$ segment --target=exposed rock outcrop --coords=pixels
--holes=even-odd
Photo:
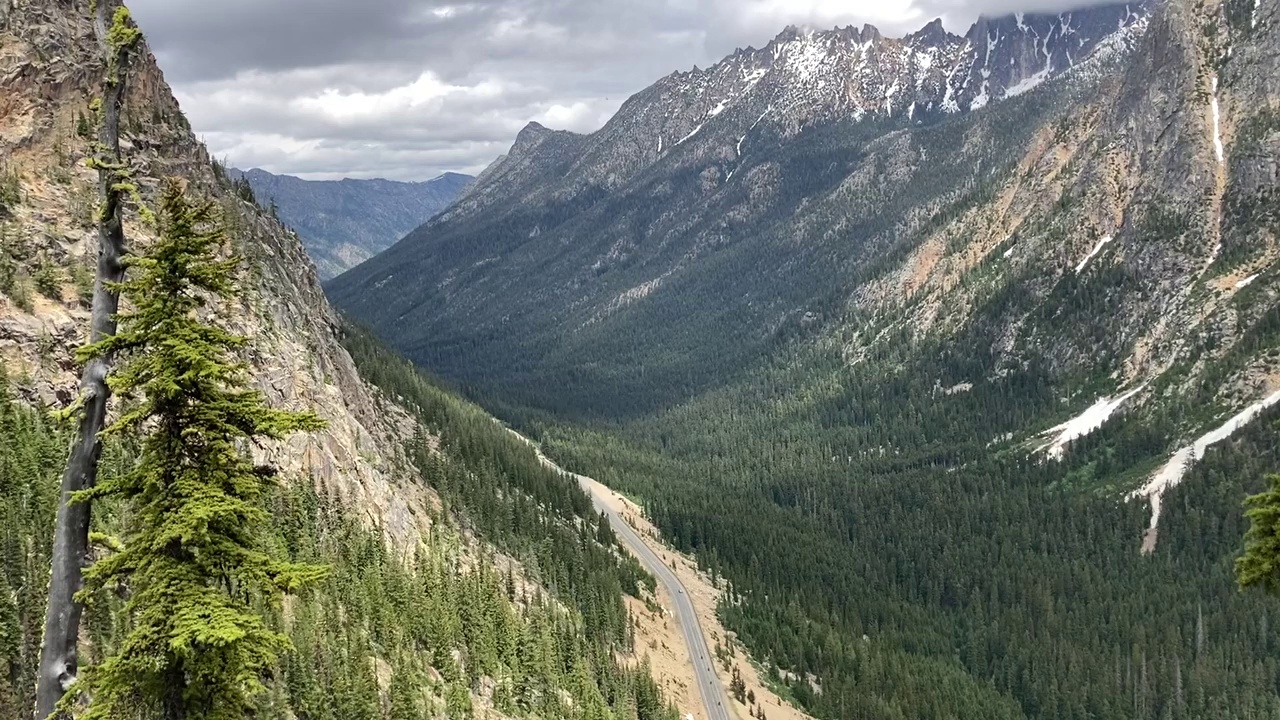
[[[308,477],[327,492],[341,497],[410,553],[417,545],[436,501],[403,456],[402,439],[413,433],[412,420],[363,381],[337,338],[337,321],[322,292],[314,268],[295,235],[258,208],[236,198],[192,132],[152,56],[145,50],[134,64],[121,139],[144,200],[150,198],[164,177],[185,178],[193,193],[221,203],[237,250],[245,257],[243,304],[228,311],[227,325],[254,340],[249,360],[258,386],[280,407],[312,408],[328,421],[328,430],[258,450],[291,477]],[[12,0],[2,0],[0,22],[0,166],[17,200],[0,219],[0,303],[0,358],[17,389],[31,401],[57,406],[69,403],[77,385],[73,351],[83,342],[88,313],[80,290],[97,249],[90,216],[96,201],[93,173],[81,162],[88,154],[89,105],[96,92],[101,68],[87,0]],[[143,248],[155,235],[132,211],[125,220],[131,245]]]

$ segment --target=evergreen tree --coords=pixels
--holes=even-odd
[[[1246,515],[1252,524],[1245,537],[1245,553],[1236,560],[1236,576],[1241,588],[1259,587],[1271,594],[1280,594],[1280,475],[1272,475],[1268,477],[1269,487],[1266,491],[1248,497],[1245,502]]]
[[[325,575],[322,567],[278,561],[266,553],[262,531],[269,519],[262,496],[275,473],[274,468],[255,466],[243,451],[244,442],[322,428],[322,422],[312,414],[270,409],[259,392],[245,389],[247,368],[233,357],[248,341],[199,317],[212,301],[232,298],[238,258],[219,259],[226,240],[210,203],[192,203],[175,182],[162,192],[161,237],[147,256],[130,258],[131,279],[118,287],[134,308],[120,316],[121,332],[82,351],[85,359],[115,354],[125,359],[110,383],[117,394],[136,400],[108,430],[108,435],[135,433],[144,438],[138,466],[75,497],[78,503],[105,496],[123,499],[129,512],[122,548],[86,571],[86,590],[127,583],[130,593],[125,609],[132,624],[116,653],[87,671],[78,686],[92,699],[84,720],[144,717],[199,720],[239,720],[253,713],[255,696],[264,689],[261,678],[290,644],[286,636],[270,629],[259,608]]]
[[[412,674],[403,669],[397,669],[391,679],[389,691],[389,720],[421,720],[423,714],[417,688],[420,684]]]
[[[449,720],[467,720],[473,716],[473,707],[470,692],[465,685],[451,682],[446,692],[446,710]]]

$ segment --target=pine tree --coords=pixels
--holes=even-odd
[[[389,691],[389,720],[419,720],[423,718],[423,714],[417,688],[419,684],[413,674],[403,668],[396,670],[392,676]]]
[[[260,393],[245,389],[247,368],[233,357],[248,341],[198,317],[214,301],[232,298],[238,258],[219,259],[226,240],[211,203],[192,203],[175,182],[162,192],[161,237],[147,255],[129,259],[131,279],[118,286],[134,309],[120,316],[121,332],[82,351],[86,359],[115,353],[124,360],[110,384],[120,396],[134,399],[107,434],[135,433],[145,439],[137,467],[77,496],[78,503],[101,497],[120,497],[129,509],[123,548],[86,571],[86,595],[95,588],[126,583],[131,593],[125,608],[132,625],[117,652],[86,672],[78,686],[93,700],[81,719],[98,720],[141,716],[191,720],[239,720],[253,713],[255,696],[264,689],[261,679],[289,644],[287,637],[270,629],[257,608],[324,576],[324,568],[277,561],[265,552],[262,529],[269,519],[262,495],[276,472],[271,467],[256,467],[241,449],[247,440],[277,439],[294,432],[318,430],[324,425],[315,415],[270,409]]]
[[[3,571],[0,571],[0,717],[18,717],[18,700],[16,690],[10,681],[18,675],[21,647],[21,624],[15,596]]]
[[[1270,594],[1280,594],[1280,475],[1271,475],[1269,479],[1270,486],[1267,491],[1247,498],[1245,502],[1247,516],[1252,524],[1245,537],[1245,553],[1236,560],[1235,571],[1240,588],[1260,587]]]
[[[473,716],[473,707],[470,693],[466,685],[456,682],[450,683],[446,691],[446,712],[449,720],[467,720]]]

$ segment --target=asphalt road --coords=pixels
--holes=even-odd
[[[695,610],[688,594],[676,574],[643,540],[628,523],[606,504],[596,490],[598,486],[590,478],[565,471],[544,455],[533,442],[516,433],[520,437],[534,447],[543,463],[575,478],[590,496],[597,511],[605,513],[619,539],[636,554],[642,564],[652,573],[674,601],[673,616],[681,630],[693,664],[700,694],[709,720],[736,720],[730,709],[730,701],[717,679],[714,669],[714,657],[708,647]]]

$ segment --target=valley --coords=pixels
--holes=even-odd
[[[961,36],[934,24],[895,39],[872,28],[787,29],[762,48],[745,47],[704,69],[677,72],[632,95],[601,129],[582,135],[530,123],[458,203],[381,255],[325,285],[333,302],[422,367],[431,368],[538,443],[563,466],[634,498],[664,539],[727,584],[718,617],[800,706],[817,718],[1264,718],[1280,707],[1271,689],[1269,597],[1237,591],[1232,569],[1245,533],[1244,498],[1265,490],[1274,464],[1280,294],[1275,285],[1280,219],[1274,204],[1278,159],[1276,22],[1242,3],[1167,1],[982,19]]]
[[[716,616],[724,591],[698,567],[694,559],[673,549],[663,541],[657,529],[645,519],[643,509],[622,495],[591,478],[566,471],[537,449],[538,458],[544,465],[574,478],[591,497],[596,510],[606,514],[625,545],[656,578],[664,600],[663,616],[669,614],[680,629],[682,643],[676,654],[682,655],[685,673],[691,673],[696,694],[701,696],[704,712],[699,718],[740,718],[740,708],[752,713],[762,711],[782,720],[805,720],[809,717],[770,690],[748,657],[745,663],[736,660],[737,640],[730,637]],[[722,674],[731,666],[744,679],[744,693],[749,690],[751,701],[734,703],[726,689],[729,685]],[[530,439],[511,431],[524,442],[537,447]]]
[[[629,551],[636,556],[649,572],[653,574],[671,602],[674,620],[680,628],[685,648],[696,679],[697,694],[701,697],[706,716],[710,720],[727,720],[731,718],[728,699],[711,664],[712,658],[698,615],[695,611],[689,593],[662,556],[649,546],[622,516],[617,508],[617,501],[611,497],[611,492],[589,477],[568,473],[548,458],[534,445],[538,458],[544,465],[574,478],[591,497],[596,511],[605,514]],[[532,441],[517,434],[520,439],[532,445]]]

